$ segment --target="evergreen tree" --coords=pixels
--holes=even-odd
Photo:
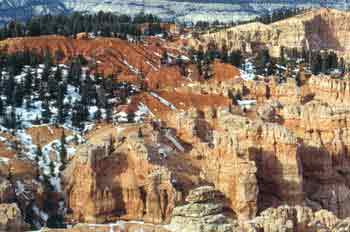
[[[51,72],[51,64],[48,62],[47,64],[46,62],[41,76],[41,80],[44,82],[48,82]]]
[[[233,65],[237,67],[241,67],[242,63],[242,55],[240,51],[232,51],[230,54],[229,59],[229,63],[231,63]]]
[[[56,97],[57,90],[59,89],[58,86],[59,86],[58,82],[55,78],[51,77],[48,80],[48,86],[47,84],[48,88],[49,98],[52,99]]]
[[[228,63],[229,61],[229,53],[226,45],[225,44],[222,48],[222,50],[220,56],[221,60],[225,63]]]
[[[138,129],[138,137],[141,138],[143,137],[143,133],[141,127]]]
[[[40,160],[43,156],[42,149],[40,144],[38,144],[37,147],[35,159],[38,164]]]
[[[163,65],[168,63],[169,57],[169,56],[166,50],[164,50],[161,58],[161,64]]]
[[[51,116],[52,114],[50,109],[48,100],[46,99],[43,103],[43,108],[42,117],[43,123],[49,123],[51,118]]]
[[[344,76],[345,70],[345,62],[343,57],[341,57],[339,61],[338,68],[342,76],[343,74]]]
[[[54,78],[57,82],[61,82],[62,80],[62,75],[63,77],[62,72],[62,71],[59,65],[58,66],[57,64],[55,73]]]
[[[64,96],[65,86],[64,84],[60,84],[58,89],[58,93],[56,101],[56,103],[58,110],[57,122],[61,124],[63,124],[65,121],[66,113],[64,103]]]
[[[18,126],[17,123],[16,108],[12,106],[11,109],[10,113],[7,116],[5,120],[5,126],[10,129],[14,129],[14,131],[17,127]]]
[[[280,50],[280,55],[279,64],[284,65],[286,64],[285,51],[284,47],[281,47]]]
[[[4,114],[4,106],[2,98],[0,96],[0,116],[1,118]]]
[[[95,113],[94,119],[98,122],[100,122],[102,118],[102,113],[100,108],[98,107],[97,111]]]
[[[321,57],[321,72],[325,74],[325,72],[326,74],[329,68],[329,63],[328,58],[329,58],[328,54],[322,54]]]
[[[203,75],[203,71],[202,62],[198,62],[197,64],[197,68],[199,76],[202,76]]]
[[[27,95],[27,96],[32,94],[33,76],[30,69],[28,68],[25,75],[24,80],[24,94]]]
[[[47,192],[51,192],[55,190],[54,189],[51,183],[50,178],[48,175],[43,175],[44,181],[43,179],[44,185],[47,189]]]
[[[115,139],[111,134],[109,137],[108,150],[108,154],[111,155],[115,150],[115,146],[114,148],[115,143]]]
[[[10,71],[9,76],[6,80],[4,86],[5,87],[4,92],[7,102],[8,105],[12,105],[12,100],[13,100],[12,96],[13,96],[14,89],[16,85],[14,77],[14,76]]]
[[[62,163],[62,167],[61,165],[62,170],[65,169],[67,162],[67,151],[65,145],[66,147],[66,137],[63,129],[60,141],[60,150],[59,152],[61,161]]]
[[[316,54],[314,54],[310,57],[312,57],[311,61],[312,59],[311,67],[312,73],[316,75],[320,73],[322,68],[322,58],[320,54],[318,53]]]
[[[113,117],[112,106],[109,104],[107,104],[106,111],[106,121],[107,123],[111,123],[113,121]]]
[[[256,62],[257,62],[256,64],[258,72],[262,74],[266,74],[266,72],[265,70],[270,63],[270,57],[269,53],[267,49],[263,49],[261,50],[260,50],[257,56]]]
[[[53,161],[51,160],[49,164],[50,172],[51,176],[55,176],[55,166]]]
[[[13,94],[13,98],[14,98],[12,102],[13,102],[13,104],[17,107],[21,107],[23,103],[24,93],[24,88],[23,88],[21,83],[16,86]]]

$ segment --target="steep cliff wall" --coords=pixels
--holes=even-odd
[[[302,48],[317,49],[332,49],[336,51],[340,54],[348,58],[347,52],[350,48],[349,44],[350,26],[349,22],[350,14],[342,11],[330,9],[319,9],[310,11],[303,14],[267,25],[260,23],[254,23],[238,26],[212,33],[205,34],[200,38],[205,41],[204,44],[214,41],[221,46],[225,45],[230,48],[244,50],[248,52],[257,45],[264,46],[270,49],[271,56],[279,56],[280,47],[291,48],[296,48],[300,51]],[[192,39],[191,44],[196,46],[200,42]]]

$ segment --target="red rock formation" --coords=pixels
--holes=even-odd
[[[0,42],[0,50],[11,53],[18,51],[29,50],[43,55],[48,49],[53,54],[60,58],[58,62],[67,62],[71,60],[71,58],[80,55],[84,56],[90,64],[97,67],[100,73],[104,73],[106,75],[113,73],[118,73],[122,71],[127,71],[132,73],[135,71],[142,71],[146,73],[158,66],[160,57],[155,54],[153,50],[144,45],[133,44],[123,40],[114,38],[101,38],[85,40],[71,38],[60,36],[43,36],[39,37],[29,37],[9,39]]]
[[[167,219],[177,201],[181,200],[181,195],[174,187],[172,181],[173,178],[170,171],[165,169],[161,169],[148,161],[147,147],[139,141],[129,141],[124,143],[113,153],[108,152],[109,148],[93,145],[81,149],[77,154],[72,163],[66,172],[67,194],[69,198],[68,205],[72,213],[73,220],[91,222],[104,222],[117,218],[136,219],[154,223],[160,223]]]

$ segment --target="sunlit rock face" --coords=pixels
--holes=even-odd
[[[279,56],[281,48],[295,48],[300,51],[304,48],[317,50],[326,49],[332,49],[341,55],[348,59],[348,52],[350,48],[348,42],[349,32],[349,22],[350,14],[344,11],[323,8],[306,12],[306,13],[270,24],[266,25],[261,23],[253,23],[238,26],[216,32],[203,35],[202,40],[207,41],[203,43],[194,39],[190,42],[195,46],[202,44],[205,48],[206,43],[214,42],[221,46],[225,45],[229,48],[243,50],[249,52],[260,49],[262,46],[268,48],[272,56]]]

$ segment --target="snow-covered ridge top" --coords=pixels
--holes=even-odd
[[[176,19],[181,21],[196,22],[200,20],[205,21],[240,21],[252,19],[265,13],[270,12],[275,9],[279,9],[285,7],[289,8],[300,7],[331,7],[341,9],[349,8],[344,1],[336,0],[330,0],[321,2],[317,2],[309,0],[305,1],[289,1],[273,0],[261,2],[250,0],[232,1],[234,0],[218,0],[220,1],[208,0],[195,1],[193,0],[182,1],[166,0],[112,0],[108,1],[88,0],[46,0],[42,1],[26,0],[17,0],[13,1],[7,0],[2,0],[0,3],[1,14],[0,19],[0,23],[8,21],[18,16],[18,10],[21,9],[24,13],[18,18],[26,19],[34,15],[69,13],[75,11],[88,12],[95,13],[99,11],[116,12],[114,13],[134,15],[142,11],[154,14],[164,19]]]

